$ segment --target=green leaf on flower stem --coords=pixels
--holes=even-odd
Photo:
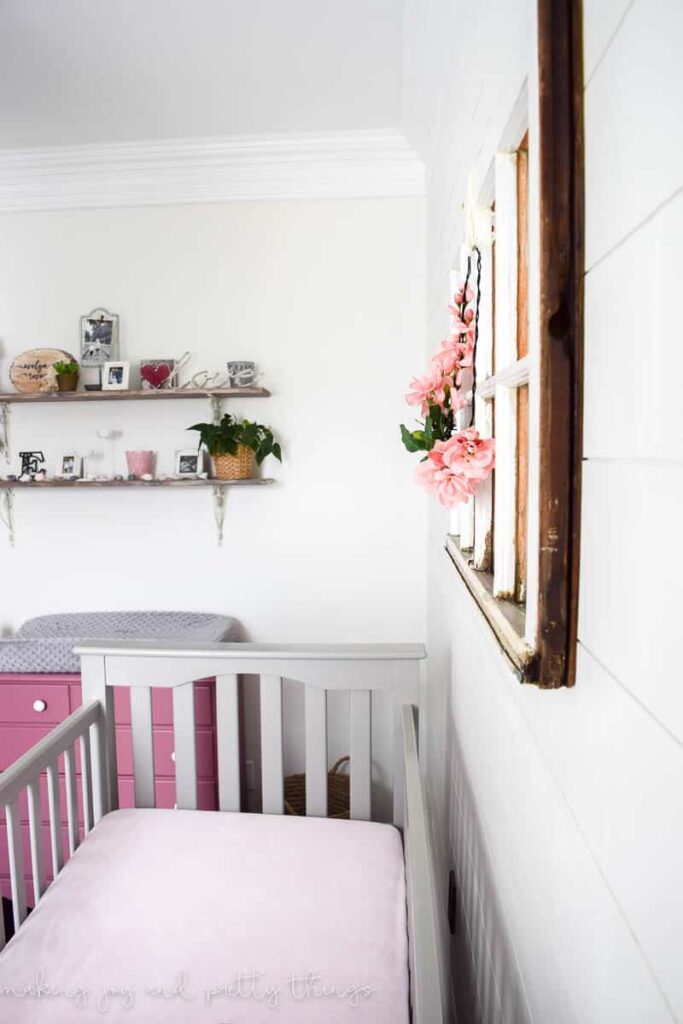
[[[423,431],[409,431],[405,425],[401,425],[400,428],[402,441],[408,452],[415,452],[425,450],[425,436]]]
[[[425,421],[425,428],[424,433],[426,450],[431,450],[434,444],[434,427],[432,417],[433,410],[431,409]]]

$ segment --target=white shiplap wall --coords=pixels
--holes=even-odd
[[[677,0],[586,0],[584,14],[587,187],[586,386],[581,607],[577,686],[571,691],[545,693],[517,686],[442,549],[447,517],[432,508],[429,547],[429,790],[438,852],[437,880],[445,895],[447,870],[456,867],[460,892],[458,932],[452,940],[444,929],[445,966],[452,971],[460,1023],[666,1024],[683,1019],[683,974],[679,966],[683,914],[683,798],[683,694],[678,617],[683,598],[679,525],[683,508],[683,428],[679,412],[683,357],[677,304],[683,272],[683,123],[681,119],[683,7]],[[406,0],[404,118],[407,134],[428,160],[429,337],[436,343],[443,329],[448,272],[462,235],[462,202],[470,169],[482,180],[527,75],[533,103],[535,4],[530,0],[497,0],[478,6],[444,0]]]

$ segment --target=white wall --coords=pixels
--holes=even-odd
[[[681,346],[676,304],[683,267],[683,134],[677,109],[683,85],[679,55],[683,34],[683,8],[674,0],[585,0],[587,194],[586,387],[581,609],[577,683],[572,691],[544,692],[518,686],[442,548],[447,517],[432,507],[429,526],[428,639],[430,651],[429,790],[438,847],[437,875],[443,896],[448,868],[456,867],[459,884],[458,935],[443,938],[455,984],[460,1023],[657,1024],[683,1019],[683,975],[680,969],[680,937],[683,918],[683,802],[680,796],[683,726],[677,618],[683,599],[678,532],[683,491],[680,406]],[[461,206],[469,170],[487,167],[527,74],[533,103],[535,4],[529,0],[500,0],[476,7],[441,0],[406,0],[405,129],[428,160],[428,300],[430,341],[442,337],[448,272],[463,230]]]
[[[17,546],[11,550],[0,535],[0,627],[6,631],[35,614],[81,609],[157,608],[202,609],[236,615],[252,638],[266,640],[421,640],[424,626],[424,507],[401,448],[397,425],[404,411],[401,397],[423,338],[423,202],[418,199],[218,205],[6,215],[0,220],[0,375],[5,389],[11,356],[31,346],[56,345],[77,352],[79,315],[99,303],[120,314],[122,359],[178,355],[188,347],[195,353],[191,369],[223,368],[227,358],[255,358],[274,397],[226,404],[225,408],[271,424],[283,442],[284,466],[270,460],[263,470],[278,479],[276,486],[228,492],[225,547],[217,548],[209,493],[186,490],[17,493]],[[12,449],[43,448],[52,468],[59,449],[102,450],[97,428],[119,429],[118,469],[123,472],[125,448],[151,447],[160,451],[159,470],[171,473],[173,450],[197,444],[185,427],[211,417],[207,400],[191,402],[135,403],[12,407]]]

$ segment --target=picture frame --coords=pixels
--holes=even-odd
[[[242,387],[246,388],[254,386],[259,376],[254,362],[245,360],[231,360],[226,363],[229,381],[229,386],[238,388]]]
[[[100,367],[109,361],[115,361],[118,357],[119,316],[99,306],[80,318],[80,364],[84,367]]]
[[[55,476],[62,479],[72,477],[82,478],[83,460],[81,455],[77,452],[73,450],[64,450],[59,452],[56,468]]]
[[[179,478],[194,478],[204,471],[204,455],[202,451],[194,450],[176,451],[175,456],[174,475]]]
[[[167,390],[172,387],[176,359],[170,359],[145,359],[140,361],[140,377],[142,390]]]
[[[115,391],[125,391],[129,389],[130,369],[130,361],[106,361],[102,367],[102,390]]]

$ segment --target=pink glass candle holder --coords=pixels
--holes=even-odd
[[[136,479],[140,479],[143,475],[154,475],[154,466],[156,453],[153,451],[126,451],[126,460],[129,474],[134,475]]]

